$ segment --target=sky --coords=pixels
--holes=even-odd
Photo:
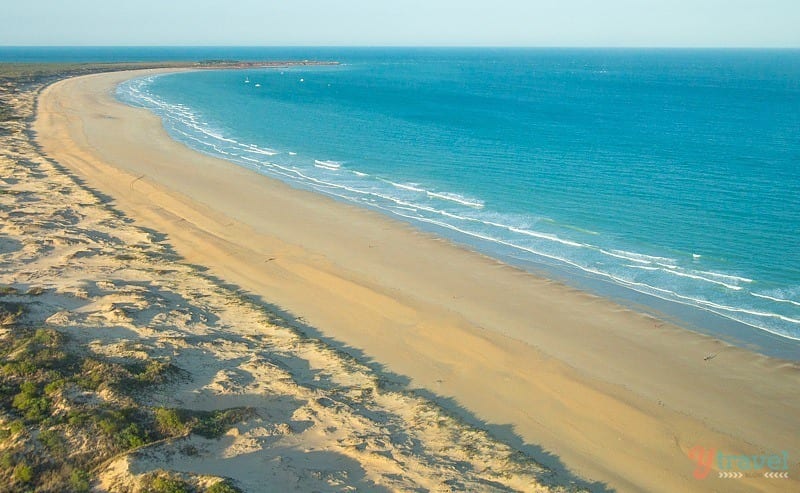
[[[434,46],[729,47],[800,47],[800,0],[378,0],[0,0],[0,45],[72,45],[291,46]]]

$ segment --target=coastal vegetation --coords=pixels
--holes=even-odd
[[[208,412],[143,405],[138,398],[175,379],[187,378],[184,372],[165,359],[110,359],[91,352],[63,332],[51,327],[33,325],[24,319],[38,298],[47,291],[42,286],[31,286],[23,290],[0,284],[0,491],[41,492],[86,492],[96,483],[98,471],[112,459],[166,441],[196,434],[208,438],[219,437],[235,424],[254,415],[250,408],[237,408]],[[0,64],[0,135],[8,135],[27,119],[10,104],[21,92],[35,90],[52,81],[69,76],[106,71],[142,68],[143,64],[22,64]],[[207,492],[226,493],[241,491],[228,480],[206,481],[202,487],[192,475],[156,471],[142,477],[138,490],[152,492]],[[187,64],[148,64],[149,69],[167,66],[198,66]],[[0,193],[14,195],[14,191],[4,188]]]
[[[89,353],[70,341],[69,337],[55,329],[27,327],[17,321],[26,310],[24,304],[1,302],[0,309],[4,314],[5,333],[0,337],[0,437],[0,483],[22,491],[64,491],[64,485],[74,492],[88,491],[96,469],[110,458],[142,448],[154,443],[195,433],[208,438],[219,437],[233,425],[252,416],[252,410],[243,407],[209,412],[139,405],[136,397],[156,386],[181,377],[181,370],[165,361],[151,360],[146,363],[108,360]],[[195,491],[189,482],[160,473],[146,479],[152,492]],[[237,491],[228,482],[207,489],[216,492]]]

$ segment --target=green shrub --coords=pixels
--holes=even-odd
[[[142,430],[136,422],[136,410],[127,407],[126,409],[105,411],[102,415],[96,415],[92,416],[100,430],[105,434],[114,440],[117,445],[123,449],[127,449],[139,447],[147,443],[148,439],[146,431]]]
[[[4,472],[12,469],[14,465],[14,455],[10,452],[6,452],[0,455],[0,472]]]
[[[62,378],[58,378],[51,381],[44,387],[44,393],[48,395],[52,395],[56,393],[62,389],[66,384],[67,380]]]
[[[23,382],[20,386],[20,392],[26,394],[32,395],[36,395],[37,393],[37,386],[34,382],[26,381],[27,382]]]
[[[126,449],[135,448],[142,446],[147,443],[145,434],[141,430],[138,425],[134,423],[131,423],[121,431],[117,437],[117,441],[119,445]]]
[[[32,382],[24,382],[20,387],[21,392],[15,396],[12,402],[12,406],[19,410],[29,421],[39,421],[47,416],[50,405],[49,399],[39,396],[37,386]]]
[[[91,358],[85,358],[79,374],[75,380],[76,384],[84,389],[96,391],[104,384],[115,383],[116,379],[116,373],[106,364],[98,360]]]
[[[9,430],[13,436],[23,432],[25,430],[25,426],[23,422],[20,420],[15,420],[10,423],[9,428]]]
[[[218,438],[222,435],[235,424],[243,421],[253,416],[254,412],[253,408],[231,408],[231,409],[208,412],[196,412],[198,420],[192,428],[193,432],[206,438]]]
[[[154,477],[150,480],[144,490],[148,493],[191,493],[192,490],[189,484],[180,479],[170,477],[163,474]]]
[[[95,416],[95,419],[100,430],[109,436],[114,436],[125,424],[124,418],[116,411],[112,411],[99,416]]]
[[[42,345],[51,346],[61,344],[63,341],[63,336],[58,332],[52,329],[40,328],[35,331],[33,338],[33,342]]]
[[[88,422],[92,420],[93,416],[91,413],[81,410],[77,409],[73,409],[67,412],[67,422],[70,426],[75,427],[82,427]]]
[[[227,480],[223,480],[213,485],[206,490],[206,493],[242,493],[241,490],[230,484]]]
[[[186,430],[186,426],[179,412],[175,409],[157,408],[155,411],[155,418],[158,429],[163,435],[170,436],[177,436],[183,434]]]
[[[20,408],[25,412],[25,418],[31,421],[36,422],[40,421],[49,415],[48,411],[50,406],[50,401],[45,397],[35,397],[25,401],[25,409]]]
[[[30,483],[33,479],[33,469],[25,463],[21,463],[16,465],[13,472],[14,478],[18,481],[22,483]]]
[[[27,360],[10,362],[5,364],[2,369],[3,374],[11,376],[15,376],[24,377],[32,375],[37,372],[37,368],[33,361],[25,359]]]
[[[44,430],[38,434],[38,440],[47,448],[50,453],[57,457],[64,457],[67,453],[67,449],[65,440],[58,432],[51,430]]]
[[[135,378],[140,384],[158,384],[166,382],[170,372],[171,372],[175,369],[171,364],[153,360],[146,365],[144,370],[136,375]]]
[[[71,472],[69,481],[72,488],[76,493],[85,493],[90,491],[90,478],[87,472],[79,469],[76,469]]]

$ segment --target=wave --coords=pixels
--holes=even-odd
[[[753,283],[755,280],[748,278],[734,275],[719,273],[711,271],[696,271],[700,274],[720,279],[727,280],[732,282]]]
[[[484,207],[483,201],[466,197],[455,193],[445,192],[437,192],[427,191],[425,192],[428,196],[447,201],[453,202],[470,207],[479,209]]]
[[[318,168],[334,171],[338,171],[341,167],[341,163],[336,161],[324,160],[314,160],[314,166]]]
[[[433,191],[422,187],[422,185],[415,183],[398,183],[384,178],[379,180],[401,190],[409,191],[427,195],[429,197],[441,200],[448,201],[476,209],[480,209],[484,207],[483,201],[452,192],[447,192]]]
[[[765,299],[776,302],[781,303],[785,303],[797,306],[800,306],[800,302],[792,300],[780,298],[753,292],[749,293],[755,297]]]
[[[246,145],[244,150],[251,153],[269,156],[274,156],[278,154],[278,151],[273,150],[269,149],[260,148],[254,145]]]
[[[389,180],[381,179],[379,180],[383,182],[387,183],[398,189],[405,190],[422,193],[426,193],[426,189],[420,188],[420,185],[415,183],[406,183],[408,184],[397,183]]]
[[[661,271],[666,272],[672,275],[690,278],[713,284],[720,285],[729,289],[738,291],[743,289],[742,287],[726,283],[721,281],[717,281],[700,275],[684,272],[677,269],[661,269]]]
[[[616,249],[611,251],[601,250],[605,254],[639,263],[643,263],[650,264],[655,263],[659,264],[674,265],[677,261],[674,259],[656,256]]]

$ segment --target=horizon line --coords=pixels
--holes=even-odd
[[[66,44],[62,45],[50,44],[19,45],[13,44],[0,44],[0,48],[304,48],[343,48],[366,49],[387,48],[410,49],[631,49],[700,50],[704,49],[715,50],[800,50],[800,45],[794,46],[768,46],[752,45],[730,46],[708,45],[685,46],[677,45],[517,45],[403,45],[398,44],[374,45],[342,44],[320,45],[271,45],[221,44],[217,45],[187,44],[122,44],[118,45],[110,44]]]

